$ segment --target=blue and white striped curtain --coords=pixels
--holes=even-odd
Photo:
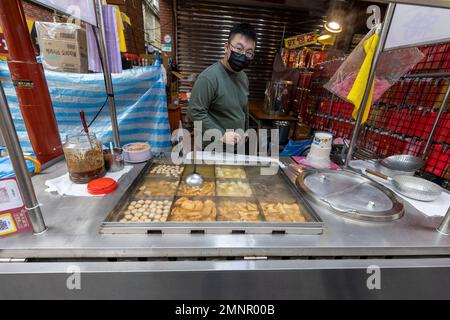
[[[145,141],[150,143],[154,152],[162,152],[170,150],[171,145],[164,78],[164,73],[161,67],[150,66],[136,69],[126,70],[120,74],[112,74],[120,135],[122,144],[139,141]],[[63,142],[67,134],[79,133],[82,129],[79,114],[81,110],[85,111],[88,123],[106,101],[106,94],[103,75],[99,73],[91,74],[61,73],[62,72],[45,71],[47,81],[61,137]],[[10,78],[9,70],[5,62],[0,62],[0,79],[6,94],[19,138],[24,151],[32,151],[13,85]],[[108,103],[90,129],[105,143],[113,140]]]

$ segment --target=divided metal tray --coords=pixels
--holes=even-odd
[[[245,199],[257,203],[260,214],[260,221],[254,222],[232,221],[192,222],[174,222],[170,221],[162,222],[119,222],[124,209],[133,199],[142,199],[135,197],[140,185],[146,179],[153,166],[160,164],[170,164],[169,162],[159,161],[148,165],[123,196],[112,212],[107,217],[101,227],[100,233],[111,234],[137,233],[160,234],[310,234],[320,234],[324,231],[322,221],[295,186],[280,168],[276,176],[269,176],[259,175],[260,167],[240,165],[245,171],[247,178],[252,190],[252,196],[244,198],[240,197],[213,195],[215,196],[196,196],[190,198],[201,199],[212,199],[219,211],[221,201],[237,201]],[[259,196],[259,187],[273,190],[273,198],[280,202],[286,199],[293,201],[302,209],[302,213],[305,218],[305,222],[275,222],[265,221],[262,208],[261,202],[271,200],[266,197],[267,193]],[[178,183],[178,188],[174,195],[164,196],[149,196],[148,199],[172,199],[170,215],[176,200],[183,196],[178,194],[180,186]],[[191,166],[186,165],[182,174],[178,178],[180,182],[188,170],[192,170]],[[205,178],[221,182],[225,179],[214,177]],[[208,166],[215,170],[215,165]],[[175,178],[168,178],[173,182]],[[237,179],[228,179],[232,181]]]

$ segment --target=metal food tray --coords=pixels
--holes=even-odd
[[[158,160],[148,164],[125,193],[115,207],[102,224],[100,232],[104,234],[272,234],[276,235],[281,234],[321,234],[323,230],[323,222],[313,209],[283,171],[279,170],[276,177],[253,176],[258,167],[241,165],[247,175],[247,181],[252,189],[253,197],[217,196],[217,184],[215,196],[186,196],[189,198],[212,199],[216,205],[218,217],[219,213],[218,205],[223,201],[245,199],[256,202],[262,220],[258,222],[244,222],[240,221],[232,222],[224,221],[204,222],[155,222],[118,222],[124,207],[132,200],[141,198],[136,195],[140,184],[149,177],[148,173],[154,165],[163,164],[170,164],[170,162]],[[265,222],[263,211],[259,199],[258,191],[253,188],[258,183],[266,183],[269,189],[272,183],[280,184],[281,180],[283,185],[293,196],[293,200],[299,205],[306,220],[305,222]],[[176,200],[183,196],[178,194],[181,183],[179,183],[175,196],[147,196],[146,199],[154,200],[165,199],[172,199],[169,219]],[[214,177],[214,182],[238,180],[218,178]],[[183,172],[178,179],[181,181],[187,172]],[[279,194],[280,198],[289,198],[289,195]],[[186,165],[184,170],[192,170],[190,166]],[[216,165],[210,165],[214,171]]]

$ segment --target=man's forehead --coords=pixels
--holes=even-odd
[[[232,41],[234,45],[240,44],[246,48],[255,48],[255,41],[242,34],[236,33],[231,40]]]

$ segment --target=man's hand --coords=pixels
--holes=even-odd
[[[240,141],[241,137],[240,135],[234,132],[226,132],[221,139],[222,142],[226,144],[234,145],[238,143]]]

